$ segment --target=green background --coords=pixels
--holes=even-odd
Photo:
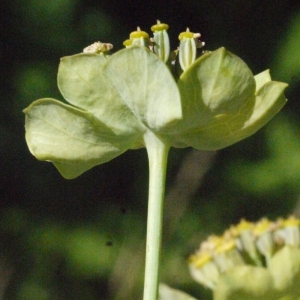
[[[146,149],[129,151],[112,161],[93,169],[76,179],[68,181],[61,177],[52,164],[38,161],[28,152],[24,136],[24,117],[22,110],[37,98],[52,97],[63,101],[56,84],[57,68],[61,57],[81,52],[84,47],[98,40],[112,43],[115,51],[122,48],[122,43],[137,26],[148,32],[157,19],[170,25],[169,32],[174,50],[178,45],[177,35],[187,27],[200,33],[208,51],[223,46],[243,59],[255,74],[270,68],[273,79],[290,83],[286,95],[289,101],[284,109],[265,127],[252,137],[216,153],[201,152],[190,149],[172,149],[169,161],[161,278],[163,282],[188,292],[198,299],[211,299],[211,293],[198,285],[189,276],[186,259],[210,233],[220,234],[231,224],[235,224],[242,218],[254,221],[265,216],[273,219],[293,213],[300,215],[298,203],[300,192],[300,7],[299,1],[203,0],[130,1],[36,0],[5,0],[0,3],[1,44],[0,58],[0,167],[0,299],[15,300],[73,299],[84,300],[104,299],[119,300],[142,298],[148,175]]]

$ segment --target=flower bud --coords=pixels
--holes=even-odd
[[[279,229],[275,232],[275,236],[278,241],[287,245],[291,246],[300,247],[300,230],[299,226],[300,224],[300,220],[294,217],[295,216],[290,216],[289,218],[280,220],[279,223]]]
[[[256,247],[252,232],[254,225],[254,224],[243,219],[242,219],[238,225],[230,227],[229,232],[235,240],[238,248],[240,252],[249,255],[249,257],[253,262],[255,265],[262,266],[261,258]]]
[[[149,36],[146,32],[141,30],[140,27],[137,27],[137,31],[134,31],[130,33],[131,46],[141,46],[148,47],[149,45]],[[126,42],[125,40],[124,44]],[[127,46],[126,44],[125,46]]]
[[[205,286],[213,290],[219,278],[220,274],[219,267],[217,266],[210,253],[201,251],[201,253],[193,255],[189,258],[189,269],[192,276],[196,281]]]
[[[164,61],[165,62],[167,62],[170,54],[170,44],[169,37],[167,31],[169,27],[167,24],[161,23],[158,19],[157,24],[156,24],[151,27],[152,32],[153,30],[154,39],[153,37],[154,44],[153,49],[154,53],[158,55],[158,57]]]
[[[256,245],[258,250],[261,254],[265,256],[266,262],[268,265],[275,249],[275,244],[274,237],[273,233],[276,228],[276,223],[274,223],[265,218],[264,218],[258,222],[253,229],[253,234],[256,240]]]
[[[201,36],[200,33],[194,33],[190,32],[189,28],[184,32],[180,33],[179,37],[178,37],[180,42],[179,51],[179,62],[181,67],[183,71],[185,70],[195,61],[197,53],[197,48],[201,48],[204,46],[204,42],[201,42],[198,38]]]
[[[193,37],[194,33],[189,32],[188,28],[186,32],[182,32],[179,36],[180,43],[179,50],[179,62],[181,67],[183,71],[185,70],[195,61],[196,57],[196,43]]]

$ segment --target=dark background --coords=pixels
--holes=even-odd
[[[198,299],[210,299],[211,295],[189,277],[186,259],[209,234],[221,234],[227,227],[243,218],[253,221],[265,216],[273,219],[298,212],[298,201],[300,193],[300,132],[299,128],[300,66],[300,1],[234,0],[143,1],[23,0],[1,0],[0,5],[1,38],[0,51],[0,171],[0,299],[15,300],[73,299],[80,300],[108,299],[119,300],[142,298],[148,169],[145,149],[128,152],[110,162],[92,169],[78,178],[69,181],[62,178],[52,164],[38,161],[28,152],[24,137],[24,117],[22,110],[37,98],[52,97],[63,101],[56,84],[56,75],[60,57],[77,53],[94,41],[111,42],[116,50],[122,48],[122,43],[138,25],[147,32],[157,19],[169,24],[173,49],[177,48],[177,35],[188,27],[195,32],[200,32],[208,51],[224,46],[244,60],[255,74],[270,68],[273,79],[290,83],[286,93],[289,103],[269,124],[252,137],[216,153],[201,152],[190,149],[172,149],[169,161],[161,280],[171,286],[185,290]]]

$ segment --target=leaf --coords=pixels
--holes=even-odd
[[[195,298],[179,290],[171,288],[168,285],[164,284],[161,283],[159,286],[159,300],[196,300]]]
[[[115,135],[112,130],[102,123],[89,112],[80,110],[55,100],[46,98],[35,101],[27,108],[24,111],[26,115],[26,140],[31,153],[39,160],[47,160],[53,162],[63,176],[68,179],[74,178],[91,168],[95,166],[106,162],[121,154],[129,148],[135,141],[135,136],[126,138]]]
[[[180,98],[179,92],[175,81],[166,65],[154,54],[146,48],[138,47],[133,47],[119,51],[110,57],[104,68],[104,73],[106,77],[116,89],[123,100],[141,122],[152,130],[162,133],[168,131],[169,127],[182,117]]]
[[[82,54],[84,53],[71,56],[63,57],[59,66],[58,77],[58,85],[61,92],[65,99],[70,103],[80,108],[87,110],[113,130],[116,134],[123,135],[131,135],[145,130],[142,125],[124,102],[116,91],[105,78],[103,74],[103,67],[107,61],[103,54]]]

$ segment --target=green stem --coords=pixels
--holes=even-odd
[[[159,272],[159,268],[162,234],[163,212],[164,203],[165,183],[168,152],[170,148],[169,144],[164,142],[152,132],[148,131],[144,136],[145,145],[148,153],[149,165],[149,187],[148,206],[147,229],[146,252],[145,279],[144,277],[144,300],[157,300],[158,296]]]

